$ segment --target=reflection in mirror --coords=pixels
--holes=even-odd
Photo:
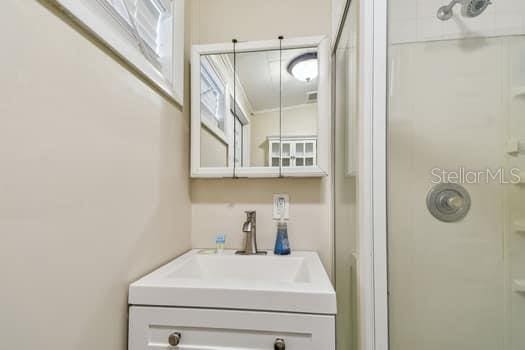
[[[237,53],[236,66],[235,101],[234,100],[234,58],[232,54],[201,55],[201,114],[200,149],[201,167],[234,167],[238,168],[255,167],[305,167],[317,165],[317,73],[318,65],[316,48],[282,50],[282,58],[279,50],[243,52]],[[283,107],[281,121],[280,108],[281,102]],[[282,95],[280,87],[282,77]]]
[[[283,105],[282,120],[282,168],[303,168],[317,165],[318,108],[317,104],[318,88],[318,69],[317,48],[308,48],[306,49],[293,49],[283,50],[282,57],[283,63],[283,92],[282,101]]]
[[[207,55],[201,57],[200,76],[200,113],[201,111],[200,149],[201,167],[229,167],[231,163],[232,143],[233,135],[228,123],[229,117],[229,84],[227,72],[221,69],[221,55]]]
[[[244,52],[237,54],[237,70],[238,76],[237,95],[239,100],[244,102],[250,116],[249,124],[245,126],[247,130],[244,142],[244,160],[241,167],[262,167],[279,166],[278,162],[273,164],[269,161],[268,150],[268,137],[279,137],[279,111],[280,98],[279,79],[280,69],[279,50]],[[260,118],[260,112],[275,111],[274,118],[268,120]]]

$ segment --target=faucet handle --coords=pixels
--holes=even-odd
[[[246,216],[249,217],[253,215],[256,215],[256,211],[254,210],[249,210],[244,212],[248,215]]]

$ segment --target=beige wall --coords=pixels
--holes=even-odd
[[[305,179],[195,180],[191,182],[192,196],[192,244],[196,247],[213,247],[216,232],[222,232],[228,235],[227,247],[241,248],[242,242],[241,226],[244,219],[244,210],[255,209],[258,215],[258,237],[261,249],[273,249],[275,227],[271,219],[272,203],[272,193],[290,193],[291,203],[291,217],[290,232],[292,249],[318,250],[326,267],[331,271],[332,243],[330,228],[330,177],[319,179]],[[329,0],[271,0],[267,1],[243,0],[196,0],[191,2],[192,8],[192,43],[197,44],[228,42],[233,38],[240,40],[258,40],[273,39],[281,35],[292,37],[324,34],[329,35],[331,28],[331,4]]]
[[[280,114],[278,110],[254,114],[251,118],[250,162],[251,166],[268,166],[268,136],[279,136],[279,126]],[[292,107],[284,110],[283,115],[282,132],[283,136],[308,136],[317,135],[317,118],[318,114],[317,109],[317,103],[311,103]]]
[[[331,30],[331,0],[269,0],[265,1],[251,0],[192,0],[192,31],[193,43],[201,44],[221,42],[230,42],[234,37],[241,41],[252,40],[262,40],[275,39],[280,35],[287,37],[294,37],[324,34],[329,35]]]
[[[190,248],[190,209],[188,156],[189,130],[188,115],[162,97],[106,53],[36,1],[4,0],[0,14],[2,51],[0,69],[1,82],[0,105],[0,276],[0,322],[2,349],[93,349],[122,350],[126,348],[127,320],[127,291],[129,283]]]

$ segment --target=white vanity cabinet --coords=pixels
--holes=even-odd
[[[129,350],[164,350],[168,349],[181,350],[266,350],[280,349],[293,350],[335,350],[335,315],[316,315],[272,312],[244,311],[212,309],[201,309],[166,307],[130,306]],[[281,345],[276,346],[276,342]]]
[[[268,251],[266,255],[237,255],[234,250],[225,250],[219,255],[206,250],[194,249],[177,258],[131,284],[128,297],[129,309],[129,350],[331,350],[335,350],[335,336],[336,294],[317,253],[296,251],[286,256],[277,256]]]

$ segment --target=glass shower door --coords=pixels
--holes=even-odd
[[[444,0],[389,0],[388,193],[388,234],[390,345],[391,350],[523,350],[525,346],[525,120],[525,1],[497,0],[490,4],[483,0],[457,1],[448,6]]]
[[[359,0],[353,0],[345,3],[347,8],[333,53],[334,82],[333,91],[334,95],[333,138],[334,145],[333,154],[333,173],[334,221],[335,285],[337,292],[338,311],[336,324],[337,330],[337,350],[358,349],[358,264],[357,219],[358,200],[356,195],[358,178],[356,161],[357,157],[357,145],[358,83],[358,36]]]

